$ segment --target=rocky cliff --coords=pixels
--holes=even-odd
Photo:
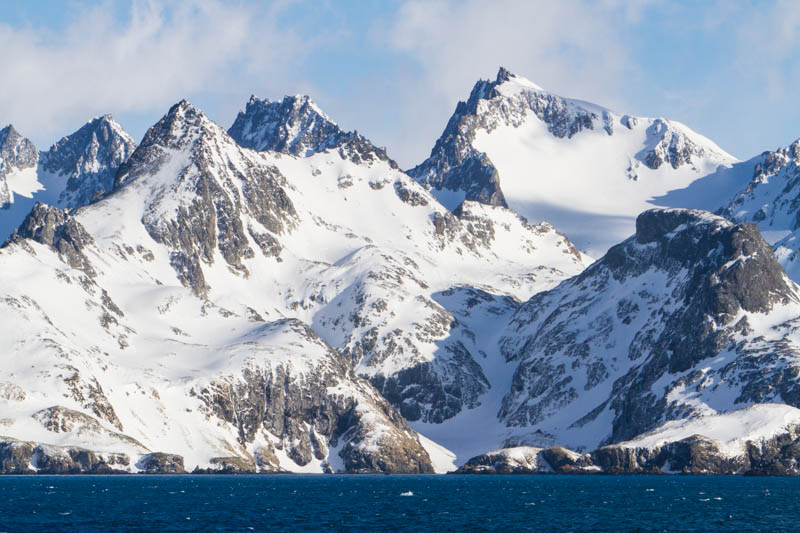
[[[733,409],[748,404],[769,401],[797,404],[798,347],[793,336],[798,289],[783,272],[755,225],[736,225],[705,212],[686,210],[651,210],[637,217],[637,234],[614,248],[584,272],[551,291],[536,295],[516,313],[499,344],[507,360],[519,362],[499,415],[510,427],[525,428],[530,439],[590,449],[601,444],[628,440],[666,421]]]

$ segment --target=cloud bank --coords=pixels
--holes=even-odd
[[[5,82],[0,85],[0,121],[14,123],[23,133],[41,135],[66,133],[64,125],[81,123],[92,116],[109,112],[117,113],[162,111],[180,98],[205,93],[220,94],[251,91],[274,84],[273,79],[291,79],[293,63],[300,60],[307,49],[304,40],[289,29],[276,27],[277,16],[265,16],[251,6],[199,0],[170,3],[134,1],[121,15],[110,3],[78,9],[63,29],[57,32],[46,28],[0,26],[0,66]]]
[[[590,101],[632,114],[659,115],[681,120],[742,157],[787,144],[799,135],[800,109],[794,105],[794,89],[800,81],[800,4],[787,0],[753,3],[724,1],[678,4],[656,0],[563,0],[555,2],[452,0],[402,0],[358,3],[323,0],[216,0],[102,0],[69,9],[66,21],[40,17],[37,24],[0,24],[0,73],[0,126],[11,123],[41,146],[55,140],[98,114],[113,113],[137,137],[179,99],[188,97],[226,127],[251,94],[272,98],[299,92],[308,93],[346,129],[356,128],[379,144],[387,145],[391,155],[408,168],[425,158],[459,100],[466,98],[476,79],[493,77],[501,65],[556,93]]]

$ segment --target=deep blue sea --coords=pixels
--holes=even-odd
[[[534,531],[753,531],[800,530],[800,478],[645,476],[322,476],[281,475],[263,476],[128,476],[0,476],[0,531],[340,531],[363,530],[409,531],[529,530]]]

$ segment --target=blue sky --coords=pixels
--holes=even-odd
[[[795,102],[800,73],[800,2],[611,0],[517,1],[322,0],[236,1],[213,0],[175,1],[7,1],[0,3],[0,73],[0,123],[11,123],[43,148],[98,114],[111,113],[138,139],[174,102],[186,97],[226,128],[251,94],[277,99],[285,94],[308,93],[343,127],[360,131],[388,150],[404,166],[414,165],[426,156],[460,98],[465,99],[476,79],[493,77],[500,64],[558,94],[588,100],[628,114],[666,117],[684,122],[741,159],[788,144],[800,136],[800,107]]]

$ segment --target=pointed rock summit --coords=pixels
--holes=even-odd
[[[732,165],[736,160],[707,139],[676,122],[623,115],[591,103],[562,97],[546,91],[536,84],[501,67],[494,81],[480,79],[473,88],[468,99],[459,103],[428,158],[407,172],[427,188],[447,207],[453,211],[464,199],[509,207],[532,221],[547,220],[555,225],[580,247],[596,257],[633,232],[636,214],[655,205],[651,200],[713,172],[721,165]]]
[[[109,114],[90,121],[74,133],[59,140],[42,156],[42,169],[46,172],[66,178],[64,189],[59,196],[58,205],[65,207],[74,207],[88,204],[102,195],[112,192],[117,169],[129,158],[136,146],[135,142]]]
[[[294,206],[282,187],[285,181],[282,175],[256,154],[239,147],[224,130],[185,99],[173,106],[145,135],[141,144],[117,174],[117,187],[124,188],[131,186],[145,208],[141,216],[141,221],[152,238],[170,249],[171,263],[182,283],[192,288],[197,295],[205,296],[208,290],[202,265],[212,265],[219,256],[235,271],[248,275],[242,261],[255,255],[251,242],[257,243],[264,255],[277,256],[281,249],[274,238],[292,226],[296,215]]]
[[[13,194],[15,190],[14,176],[27,169],[35,169],[39,159],[39,153],[34,144],[16,131],[12,124],[0,130],[0,208],[8,206],[13,200]]]
[[[398,168],[395,162],[389,158],[384,148],[378,148],[356,131],[345,132],[306,95],[285,96],[282,101],[261,100],[252,95],[244,112],[240,112],[228,132],[241,146],[259,151],[273,151],[305,157],[328,150],[337,150],[342,157],[353,161],[358,164],[376,161],[386,161],[394,168]]]

